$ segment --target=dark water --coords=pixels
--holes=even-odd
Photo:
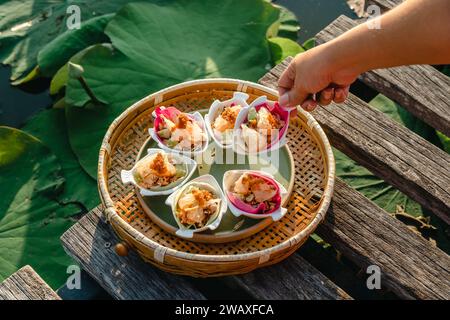
[[[5,66],[0,66],[0,125],[5,125],[15,127],[19,127],[23,125],[26,120],[32,115],[48,106],[50,106],[52,101],[46,88],[48,85],[48,80],[42,80],[36,81],[32,84],[22,88],[11,86],[9,78],[10,76],[10,68]]]
[[[345,0],[275,0],[274,3],[284,6],[296,14],[301,28],[299,36],[299,42],[303,42],[308,39],[315,36],[320,31],[334,20],[341,15],[345,15],[353,19],[357,18],[356,14],[350,9]]]

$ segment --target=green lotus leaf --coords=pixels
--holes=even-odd
[[[55,38],[69,30],[67,26],[67,19],[71,17],[72,12],[66,13],[70,5],[78,5],[80,9],[80,14],[81,26],[92,17],[97,17],[106,14],[115,12],[130,0],[98,0],[94,1],[76,0],[71,1],[63,0],[12,0],[8,1],[2,0],[0,3],[0,41],[2,49],[0,51],[0,62],[4,64],[11,65],[12,69],[11,80],[16,80],[36,66],[38,54],[47,44],[52,42]],[[73,44],[75,49],[80,43],[76,38],[74,43],[66,43],[68,49]],[[52,57],[58,59],[60,57]]]
[[[291,11],[285,7],[275,4],[275,5],[280,11],[279,17],[275,23],[270,27],[268,33],[268,37],[282,37],[290,39],[294,41],[297,41],[300,28],[298,20],[295,14]]]
[[[49,91],[51,95],[55,95],[61,91],[62,89],[66,87],[69,75],[69,71],[68,64],[70,62],[78,64],[86,52],[90,51],[93,47],[98,46],[104,46],[111,47],[111,44],[106,43],[104,44],[98,44],[91,46],[87,47],[80,51],[70,58],[70,60],[66,63],[56,72],[51,81]]]
[[[278,64],[282,62],[285,58],[291,56],[293,57],[298,54],[305,51],[298,43],[287,38],[274,37],[268,39],[272,54],[272,59],[274,64]]]
[[[303,42],[302,46],[305,50],[309,50],[313,48],[314,46],[315,48],[315,38],[310,38]]]
[[[114,105],[97,105],[90,103],[83,108],[67,105],[65,109],[66,111],[67,128],[69,136],[70,145],[76,154],[79,162],[83,168],[93,179],[97,179],[97,169],[99,152],[102,140],[110,124],[123,109]]]
[[[104,30],[107,24],[115,14],[108,14],[99,17],[93,18],[81,24],[81,28],[79,29],[70,30],[60,35],[44,47],[39,53],[38,58],[38,62],[40,73],[45,76],[52,76],[74,55],[85,48],[97,43],[107,42],[110,39],[104,34]]]
[[[62,109],[49,109],[41,112],[29,120],[22,129],[26,132],[36,137],[40,140],[53,151],[60,161],[62,169],[62,173],[66,181],[63,193],[59,196],[59,200],[65,203],[73,202],[81,204],[85,209],[89,210],[95,207],[100,201],[98,195],[96,180],[87,174],[80,165],[70,146],[66,125],[65,111]]]
[[[449,137],[438,131],[436,131],[437,134],[443,146],[444,151],[445,151],[450,154],[450,137]]]
[[[132,103],[149,94],[165,87],[188,80],[215,77],[230,77],[255,81],[263,75],[271,64],[271,59],[266,34],[269,27],[278,18],[279,10],[264,1],[247,1],[231,0],[223,1],[179,0],[166,5],[157,5],[153,3],[136,3],[128,4],[118,12],[105,29],[115,50],[97,46],[86,52],[79,62],[84,68],[83,77],[99,101],[105,102],[106,106],[95,108],[69,108],[66,114],[71,144],[81,164],[91,175],[95,174],[99,146],[106,129],[114,118]],[[76,79],[69,79],[66,91],[66,103],[82,107],[90,100]]]
[[[73,223],[72,215],[79,213],[77,206],[60,204],[58,198],[64,186],[61,166],[57,158],[51,151],[37,139],[19,130],[0,126],[0,192],[2,196],[0,203],[0,282],[24,265],[29,264],[51,285],[55,288],[61,285],[67,277],[66,266],[72,263],[60,244],[59,238]]]

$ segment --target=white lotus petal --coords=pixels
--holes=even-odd
[[[224,141],[219,135],[218,137],[212,126],[212,125],[217,117],[221,114],[225,107],[229,106],[232,104],[241,105],[243,109],[248,108],[247,99],[249,98],[248,94],[241,92],[234,92],[233,98],[223,101],[215,100],[211,106],[207,115],[205,115],[205,119],[206,127],[211,137],[218,146],[224,149],[232,148],[232,134],[229,139]]]
[[[181,188],[172,194],[166,199],[165,204],[171,207],[173,215],[179,227],[179,231],[175,233],[181,237],[192,237],[193,233],[200,232],[204,231],[209,229],[212,230],[216,229],[219,225],[221,221],[223,216],[227,211],[227,201],[225,196],[220,186],[215,178],[211,175],[203,175],[195,179],[194,179],[186,184]],[[190,186],[197,186],[208,189],[218,195],[221,201],[216,217],[211,217],[207,224],[201,228],[195,229],[188,229],[180,222],[178,217],[176,213],[176,209],[179,199],[185,190]]]
[[[209,143],[209,134],[206,126],[205,121],[202,116],[199,112],[195,112],[191,114],[200,126],[206,138],[203,142],[201,147],[196,150],[192,151],[182,150],[174,148],[169,147],[163,143],[156,133],[153,127],[148,129],[148,131],[153,140],[158,143],[158,147],[168,152],[173,152],[192,157],[199,155],[206,151],[208,147]]]
[[[248,148],[244,140],[249,137],[246,135],[246,131],[242,129],[242,124],[247,122],[249,110],[261,104],[266,103],[273,106],[275,102],[268,100],[266,96],[261,96],[254,100],[249,106],[249,108],[241,110],[236,120],[233,136],[233,149],[236,153],[246,155],[255,155],[263,153],[266,153],[270,151],[274,151],[284,146],[287,142],[286,136],[288,131],[287,128],[279,138],[271,143],[269,148],[267,148],[267,143],[265,147],[263,142],[258,139],[248,145],[253,146],[253,148]],[[289,125],[289,115],[287,121],[287,125]]]
[[[188,181],[195,171],[197,167],[196,161],[188,157],[175,153],[171,152],[167,152],[163,150],[155,148],[151,148],[147,150],[147,155],[136,163],[131,170],[121,170],[121,176],[122,182],[125,184],[131,183],[138,187],[140,190],[141,195],[146,196],[167,195],[172,193],[181,187]],[[162,190],[152,190],[141,187],[135,180],[134,175],[134,171],[139,163],[145,159],[147,159],[155,154],[161,152],[170,153],[173,157],[177,164],[186,164],[187,170],[186,175],[182,178],[175,182],[175,186],[173,188]]]

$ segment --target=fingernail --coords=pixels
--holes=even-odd
[[[287,91],[286,93],[285,93],[279,98],[279,102],[280,106],[284,107],[285,106],[289,106],[289,95]]]
[[[331,98],[331,90],[326,90],[322,93],[324,93],[324,98],[328,100],[329,99]]]
[[[336,90],[335,94],[335,98],[341,98],[343,97],[343,93],[342,89],[337,89],[339,90]]]
[[[314,102],[308,100],[308,101],[305,102],[302,106],[304,110],[309,111],[310,111],[314,110],[316,106]]]

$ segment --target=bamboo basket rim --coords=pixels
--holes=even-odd
[[[164,94],[172,91],[199,85],[218,84],[216,83],[237,85],[235,91],[245,92],[248,87],[252,87],[268,93],[274,96],[278,96],[278,92],[271,88],[252,82],[243,80],[228,78],[211,78],[207,79],[192,80],[164,88],[141,99],[129,107],[118,116],[110,125],[105,135],[100,149],[97,175],[99,194],[104,208],[103,212],[107,221],[116,223],[137,241],[153,250],[158,251],[164,255],[184,259],[207,262],[232,262],[244,260],[258,259],[262,257],[266,257],[281,250],[287,249],[298,243],[305,237],[310,235],[324,218],[332,198],[334,186],[335,174],[335,162],[333,153],[329,141],[322,128],[312,115],[305,111],[299,106],[296,111],[300,113],[307,119],[307,123],[311,130],[315,129],[323,144],[325,156],[324,159],[325,164],[324,168],[327,175],[323,194],[318,205],[316,216],[312,220],[305,228],[290,238],[280,243],[268,248],[253,252],[245,253],[221,255],[209,254],[200,254],[190,253],[166,247],[146,236],[133,227],[120,217],[115,208],[114,203],[109,194],[107,180],[103,173],[108,163],[105,159],[111,152],[111,147],[109,141],[117,127],[145,102],[154,99],[156,105],[163,101]],[[186,241],[181,238],[180,241]]]

